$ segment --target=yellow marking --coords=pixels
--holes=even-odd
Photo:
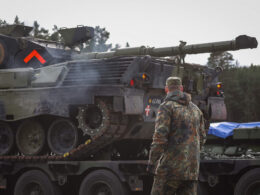
[[[69,153],[68,152],[64,154],[63,157],[65,157],[69,156]]]
[[[88,139],[85,143],[85,145],[87,145],[91,143],[91,139]]]

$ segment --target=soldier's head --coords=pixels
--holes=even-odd
[[[171,92],[177,90],[183,91],[183,89],[182,82],[180,77],[169,77],[168,79],[167,77],[165,89],[166,93]]]

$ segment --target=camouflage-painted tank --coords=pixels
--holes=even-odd
[[[164,96],[164,87],[166,79],[173,75],[183,77],[184,90],[192,94],[193,100],[203,111],[208,120],[224,120],[226,116],[226,110],[222,95],[220,86],[217,79],[220,69],[211,70],[207,67],[194,64],[188,64],[184,62],[184,55],[209,52],[254,48],[258,45],[256,39],[244,35],[236,38],[236,40],[212,43],[192,45],[181,45],[176,47],[158,48],[149,48],[143,47],[119,49],[112,52],[77,54],[70,53],[70,60],[62,60],[58,63],[53,63],[52,59],[46,58],[46,66],[37,68],[22,65],[10,64],[6,67],[21,67],[17,68],[0,70],[0,155],[31,155],[48,154],[61,155],[72,150],[80,144],[90,139],[96,146],[85,149],[82,155],[99,158],[99,154],[106,154],[128,158],[142,156],[148,146],[154,130],[154,122],[156,111]],[[73,32],[69,29],[64,29],[63,34],[65,36],[72,32],[71,36],[77,32],[76,27]],[[167,56],[175,56],[174,59],[161,58]],[[39,50],[33,46],[31,50]],[[8,45],[9,49],[13,45]],[[29,48],[27,52],[31,52]]]
[[[60,29],[59,31],[64,41],[63,43],[59,43],[54,41],[30,37],[30,33],[33,29],[32,27],[21,25],[6,25],[1,27],[0,28],[0,69],[8,68],[29,67],[37,68],[53,64],[71,60],[71,56],[76,53],[72,48],[76,45],[92,38],[94,34],[94,29],[91,27],[83,26],[79,26],[75,28],[65,29],[67,28]],[[35,49],[45,60],[44,64],[35,58],[33,58],[29,61],[25,61],[26,57]]]

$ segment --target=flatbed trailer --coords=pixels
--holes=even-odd
[[[60,194],[64,195],[91,194],[138,194],[149,194],[152,183],[152,177],[145,172],[147,161],[139,160],[134,161],[63,161],[35,162],[0,162],[0,186],[2,190],[0,194],[10,195],[15,194],[23,195],[24,194],[41,194],[56,195]]]
[[[253,157],[250,159],[243,158],[239,159],[216,159],[202,160],[200,164],[200,178],[199,176],[200,184],[200,195],[233,195],[231,194],[238,195],[255,195],[260,194],[260,158],[255,158]]]
[[[59,161],[37,162],[0,162],[0,188],[1,186],[0,194],[7,195],[17,194],[21,195],[26,194],[70,195],[97,194],[101,193],[106,194],[121,195],[126,194],[141,194],[146,195],[150,194],[153,178],[152,176],[147,174],[145,170],[147,164],[146,160],[107,161],[106,161]],[[198,192],[199,195],[250,195],[259,194],[260,190],[260,158],[258,159],[216,159],[202,160],[200,166],[200,172]]]

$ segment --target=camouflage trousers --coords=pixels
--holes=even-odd
[[[155,176],[154,179],[153,187],[152,188],[151,195],[197,195],[197,181],[193,180],[174,180],[164,179],[161,177]]]

